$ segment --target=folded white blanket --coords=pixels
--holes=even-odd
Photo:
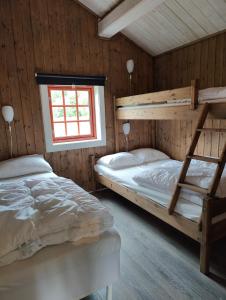
[[[61,243],[67,241],[76,241],[85,237],[90,237],[98,235],[113,226],[113,218],[102,204],[94,197],[86,192],[70,180],[64,178],[58,177],[49,179],[29,179],[14,183],[5,183],[0,184],[0,265],[10,263],[16,259],[21,259],[29,257],[42,248],[48,245]]]
[[[182,167],[182,162],[174,160],[168,160],[157,167],[153,167],[146,171],[144,171],[133,177],[133,180],[137,183],[142,186],[172,195],[179,177],[180,171]],[[216,164],[201,162],[196,160],[192,160],[190,167],[187,174],[186,181],[194,185],[199,186],[203,188],[208,188],[212,182],[214,171],[216,167]],[[202,206],[202,201],[203,197],[201,194],[186,190],[183,189],[182,192],[181,197],[194,203]],[[226,197],[226,171],[224,171],[222,177],[221,181],[218,188],[217,195],[221,197]]]

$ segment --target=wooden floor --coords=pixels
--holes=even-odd
[[[110,191],[106,190],[96,194],[96,195],[111,212],[114,216],[116,228],[120,234],[122,239],[121,258],[121,277],[119,281],[113,285],[113,300],[149,300],[174,299],[178,300],[189,299],[206,299],[204,300],[226,299],[226,267],[226,240],[219,241],[214,247],[213,258],[211,264],[213,267],[211,271],[218,275],[210,275],[214,278],[208,278],[199,272],[199,245],[195,242],[131,203],[125,199]],[[101,290],[95,294],[84,299],[86,300],[100,300],[105,299],[105,290]]]

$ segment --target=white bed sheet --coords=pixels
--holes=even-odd
[[[164,206],[167,207],[171,198],[171,196],[161,192],[145,188],[137,184],[132,178],[139,173],[149,169],[150,167],[157,166],[163,162],[161,161],[154,162],[132,167],[118,170],[114,170],[104,166],[96,164],[95,167],[95,171],[100,175],[102,175],[108,178],[137,192],[139,195],[147,197]],[[178,202],[175,211],[187,218],[196,221],[198,221],[201,215],[202,207],[184,199],[179,201]],[[163,160],[166,161],[168,160]]]

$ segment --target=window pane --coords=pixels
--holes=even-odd
[[[78,123],[74,122],[70,123],[72,122],[68,123],[67,124],[67,136],[74,136],[78,135]]]
[[[54,107],[52,108],[53,116],[53,120],[56,121],[64,121],[64,111],[63,107]]]
[[[79,120],[89,120],[90,118],[90,112],[89,107],[79,107]]]
[[[81,122],[79,123],[80,129],[80,135],[87,135],[91,134],[91,131],[90,122]]]
[[[78,105],[89,105],[89,92],[87,91],[77,91],[78,101]]]
[[[77,114],[76,107],[66,107],[66,120],[69,121],[73,121],[77,120]]]
[[[52,105],[61,105],[63,104],[62,91],[58,90],[51,90],[50,92]]]
[[[64,97],[66,106],[67,105],[75,105],[76,103],[76,95],[75,91],[64,91]]]
[[[65,132],[65,127],[64,123],[54,123],[54,129],[55,137],[65,137],[66,133]]]

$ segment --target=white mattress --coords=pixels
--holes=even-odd
[[[86,241],[79,245],[70,243],[65,243],[60,245],[48,247],[43,249],[30,258],[25,260],[16,262],[7,266],[0,268],[0,300],[45,300],[49,299],[60,300],[66,299],[71,300],[80,299],[99,289],[111,284],[118,279],[120,271],[120,237],[116,231],[113,229],[102,233],[98,238]]]
[[[154,162],[132,167],[118,170],[114,170],[102,165],[96,164],[95,167],[95,171],[100,175],[102,175],[114,181],[115,182],[125,186],[137,192],[139,195],[147,197],[164,206],[167,207],[171,198],[171,196],[161,192],[145,188],[137,184],[132,178],[139,173],[149,169],[151,166],[155,166],[160,165],[161,161]],[[184,199],[179,201],[178,202],[175,211],[187,218],[192,220],[197,221],[201,215],[202,207]]]

